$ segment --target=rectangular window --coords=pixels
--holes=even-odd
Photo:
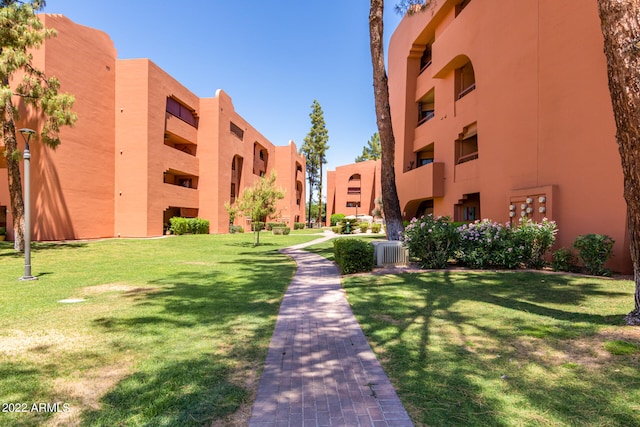
[[[241,140],[243,140],[244,131],[238,126],[232,122],[230,122],[230,132],[234,134],[236,136]]]
[[[360,202],[351,201],[346,203],[346,207],[360,207]]]
[[[195,111],[184,105],[172,97],[168,97],[166,105],[166,112],[178,118],[196,128],[198,128],[198,118],[195,113]]]

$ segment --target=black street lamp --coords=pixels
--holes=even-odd
[[[27,128],[18,129],[25,141],[25,148],[23,156],[24,160],[25,187],[24,192],[24,204],[25,206],[24,219],[24,275],[19,280],[23,281],[38,280],[38,278],[32,275],[31,270],[31,218],[30,181],[30,157],[29,143],[31,136],[36,133],[34,130]]]

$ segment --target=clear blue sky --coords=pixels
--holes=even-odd
[[[317,99],[322,106],[329,135],[328,168],[353,162],[376,129],[368,25],[369,0],[273,0],[196,0],[185,2],[158,0],[48,0],[45,13],[61,13],[77,23],[104,31],[112,38],[120,59],[149,58],[199,97],[213,97],[218,87],[228,93],[233,100],[236,111],[275,145],[284,145],[291,139],[300,147],[311,126],[309,115],[313,100]],[[396,2],[392,0],[385,5],[385,37],[387,41],[401,19],[393,9]]]

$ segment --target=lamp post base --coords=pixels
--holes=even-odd
[[[20,281],[29,281],[38,280],[38,277],[34,276],[23,276],[18,279]]]

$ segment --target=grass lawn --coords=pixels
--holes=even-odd
[[[354,312],[363,329],[416,425],[451,426],[640,426],[640,328],[622,326],[622,317],[633,308],[633,282],[533,272],[497,272],[445,271],[393,275],[356,275],[344,277],[343,283]]]
[[[218,422],[249,411],[282,296],[295,270],[295,263],[277,252],[278,248],[312,240],[314,235],[275,236],[261,232],[261,246],[254,248],[252,234],[183,236],[152,240],[109,240],[85,243],[35,244],[32,254],[33,274],[40,277],[38,281],[18,282],[23,272],[23,258],[15,254],[10,243],[0,242],[0,404],[17,404],[28,412],[0,412],[0,425],[25,426],[39,425],[144,426],[197,426]],[[32,403],[67,403],[58,413],[31,411]],[[85,300],[77,303],[60,303],[73,298]]]

